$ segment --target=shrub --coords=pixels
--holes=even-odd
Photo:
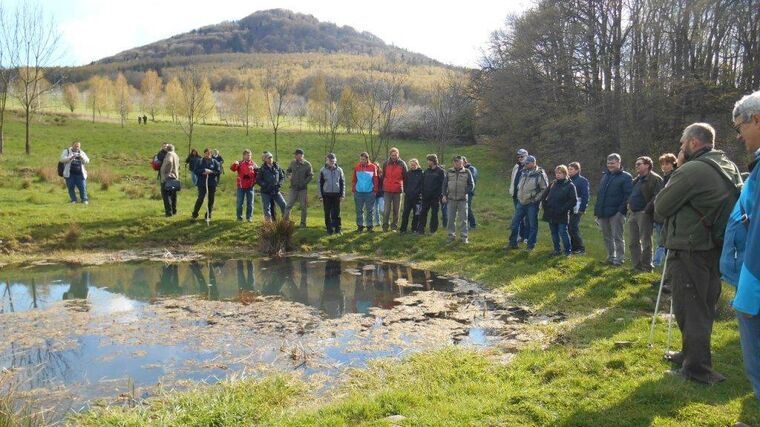
[[[131,185],[125,185],[122,190],[125,193],[131,198],[135,199],[138,198],[142,198],[144,195],[144,191],[143,187],[139,186]]]
[[[40,182],[54,182],[60,177],[58,177],[56,168],[46,166],[38,168],[36,172]]]
[[[64,241],[69,244],[76,243],[79,239],[81,235],[81,226],[75,222],[71,222],[64,236]]]
[[[32,184],[31,180],[25,179],[22,181],[21,188],[23,189],[27,189],[31,188]]]
[[[293,244],[292,242],[295,229],[294,223],[288,220],[279,220],[275,222],[264,222],[257,231],[258,237],[259,250],[264,253],[270,256],[278,256],[283,254],[288,251],[292,250]]]
[[[89,172],[89,178],[94,182],[101,183],[101,189],[107,190],[110,186],[118,181],[117,177],[110,170],[106,169],[99,169]]]
[[[0,375],[0,426],[15,427],[31,427],[42,426],[47,424],[42,413],[34,412],[31,407],[31,403],[28,399],[24,399],[19,391],[20,385],[14,382],[6,375]]]

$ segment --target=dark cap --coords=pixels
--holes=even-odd
[[[530,155],[526,158],[525,162],[528,163],[536,163],[536,158],[534,156]]]
[[[303,149],[298,148],[298,149],[295,150],[294,155],[298,155],[299,154],[303,155],[304,153]]]
[[[326,159],[331,160],[335,160],[337,159],[335,154],[333,153],[329,153],[328,155],[327,153]]]

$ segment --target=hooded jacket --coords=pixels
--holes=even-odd
[[[379,175],[377,166],[372,163],[369,163],[365,165],[360,162],[358,162],[353,171],[352,180],[352,191],[355,193],[360,193],[377,192],[378,190]]]
[[[341,167],[336,164],[334,168],[330,168],[326,163],[321,169],[319,175],[318,195],[321,199],[324,195],[338,195],[341,197],[345,197],[345,184],[344,173]]]
[[[270,166],[265,163],[257,170],[256,181],[260,187],[263,194],[274,195],[279,192],[285,177],[284,171],[278,166],[276,162],[273,162],[271,166]]]
[[[519,179],[517,197],[518,201],[523,205],[526,205],[539,202],[543,197],[544,192],[548,186],[548,179],[543,169],[537,166],[535,169],[531,170],[527,168],[524,168]]]
[[[236,180],[237,188],[247,190],[252,188],[256,183],[258,165],[252,160],[240,160],[242,161],[232,163],[230,168],[233,172],[237,172],[237,176]]]

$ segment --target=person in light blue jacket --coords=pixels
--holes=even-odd
[[[743,141],[748,152],[754,154],[755,160],[749,165],[750,176],[744,183],[741,194],[733,210],[726,228],[723,251],[721,255],[721,272],[723,279],[737,288],[733,306],[737,313],[741,343],[746,371],[755,393],[756,398],[760,400],[760,222],[754,215],[754,210],[760,203],[760,192],[758,188],[760,177],[760,168],[756,166],[760,158],[760,90],[750,95],[744,97],[736,103],[733,112],[733,125],[738,134],[736,139]]]

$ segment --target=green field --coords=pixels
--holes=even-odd
[[[445,233],[421,237],[380,233],[354,234],[354,208],[350,197],[343,205],[344,235],[326,237],[314,185],[310,197],[309,228],[295,232],[299,249],[354,253],[413,263],[443,273],[457,273],[513,295],[518,301],[546,313],[561,311],[569,316],[566,322],[535,327],[546,336],[505,364],[491,354],[456,348],[414,355],[402,361],[386,360],[358,373],[331,397],[318,396],[312,387],[285,376],[234,382],[156,398],[136,409],[106,409],[71,420],[72,425],[293,425],[392,425],[386,417],[397,414],[407,417],[398,425],[534,425],[587,426],[691,425],[726,426],[738,421],[760,426],[760,411],[743,371],[736,324],[729,306],[731,291],[724,292],[713,337],[714,364],[729,380],[708,388],[663,375],[668,366],[661,358],[666,329],[659,325],[655,350],[646,347],[648,325],[657,292],[648,284],[658,276],[603,266],[602,240],[590,217],[585,217],[582,230],[587,239],[588,255],[552,259],[548,227],[541,222],[537,251],[504,253],[512,209],[505,184],[511,165],[500,161],[512,155],[492,147],[477,146],[460,149],[480,170],[475,207],[480,226],[470,234],[471,245],[447,245]],[[261,220],[261,204],[256,204],[253,224],[234,222],[234,178],[229,171],[223,176],[212,226],[189,220],[194,191],[188,187],[180,193],[179,216],[165,219],[150,159],[163,141],[175,143],[183,160],[187,150],[181,130],[169,124],[119,125],[68,120],[58,125],[43,118],[33,126],[32,156],[23,155],[23,125],[12,119],[6,131],[6,154],[0,158],[0,237],[4,254],[0,261],[11,262],[88,251],[151,248],[189,249],[209,254],[255,249],[254,233]],[[90,206],[70,205],[61,179],[54,174],[58,155],[76,137],[90,157]],[[229,165],[245,147],[257,152],[272,150],[271,135],[259,129],[246,138],[243,129],[200,125],[194,146],[219,148]],[[280,137],[280,160],[286,164],[295,147],[303,147],[316,168],[324,154],[324,137],[289,130]],[[336,149],[339,162],[349,172],[364,145],[358,136],[341,135]],[[417,141],[396,141],[403,158],[423,157],[433,146]],[[681,342],[676,329],[673,341]]]

